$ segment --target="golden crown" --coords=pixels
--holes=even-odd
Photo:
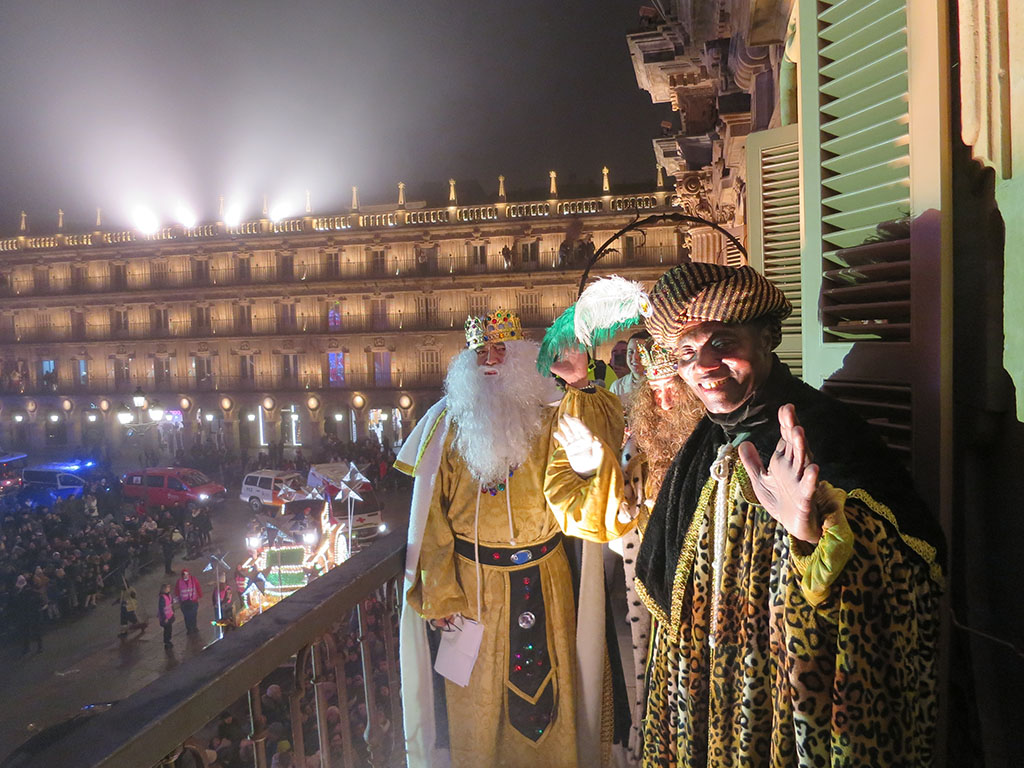
[[[486,316],[486,322],[485,338],[487,342],[495,343],[509,341],[519,341],[523,339],[520,320],[517,314],[510,310],[498,309]]]
[[[485,330],[485,323],[483,318],[474,316],[468,316],[465,324],[466,346],[471,349],[477,349],[481,347],[486,343]]]
[[[667,379],[676,375],[677,364],[674,354],[669,350],[656,344],[651,344],[648,349],[648,345],[641,345],[639,351],[640,358],[644,369],[644,374],[649,381],[657,381]]]

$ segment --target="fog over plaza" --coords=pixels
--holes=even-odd
[[[548,169],[557,169],[560,183],[600,180],[601,166],[610,166],[612,183],[655,180],[650,140],[669,107],[651,105],[649,95],[637,88],[624,36],[636,26],[638,4],[612,1],[422,2],[327,0],[205,2],[105,0],[89,3],[34,1],[6,2],[0,14],[0,96],[5,106],[0,132],[5,157],[0,165],[0,233],[15,233],[23,209],[33,233],[53,233],[62,207],[67,231],[93,227],[97,205],[103,209],[104,226],[131,227],[133,209],[147,206],[164,223],[193,215],[201,221],[216,219],[219,194],[244,217],[259,215],[264,194],[279,216],[301,213],[310,189],[314,211],[340,210],[350,205],[352,185],[358,186],[363,204],[393,200],[399,180],[407,183],[409,199],[446,192],[449,176],[460,181],[460,192],[497,194],[497,174],[505,174],[509,190],[546,188]]]

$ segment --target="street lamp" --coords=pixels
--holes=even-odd
[[[117,419],[120,424],[127,425],[131,423],[134,419],[134,415],[130,409],[124,404],[117,412]]]
[[[138,386],[132,397],[133,404],[138,410],[144,407],[146,403],[146,396],[141,386]]]
[[[160,422],[164,419],[165,411],[161,404],[157,400],[153,400],[150,405],[149,410],[150,418],[155,422]]]

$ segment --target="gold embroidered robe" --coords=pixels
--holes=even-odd
[[[484,624],[483,641],[468,685],[464,689],[446,680],[446,689],[452,764],[455,768],[477,766],[574,768],[577,764],[575,653],[576,625],[572,578],[564,550],[560,547],[538,560],[516,567],[493,567],[482,561],[482,615],[476,615],[477,576],[474,561],[455,552],[456,537],[473,543],[476,506],[479,497],[479,542],[481,546],[510,547],[509,506],[516,548],[532,547],[548,540],[560,532],[600,541],[618,537],[627,527],[618,522],[616,514],[623,484],[617,458],[623,427],[620,402],[601,387],[590,393],[570,389],[558,407],[545,408],[543,425],[526,460],[515,470],[504,489],[493,495],[480,489],[454,445],[457,424],[448,431],[422,542],[417,579],[406,595],[410,605],[426,619],[437,619],[458,613]],[[509,647],[509,593],[518,572],[539,566],[546,621],[548,669],[537,698],[549,689],[555,698],[555,716],[534,741],[511,726],[508,715],[510,696],[517,695],[508,679],[509,659],[514,650]],[[563,412],[581,418],[604,444],[606,458],[595,476],[585,481],[573,472],[551,436]],[[545,480],[550,492],[545,500]]]

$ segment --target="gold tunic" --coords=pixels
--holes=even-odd
[[[559,406],[546,408],[542,428],[523,464],[514,470],[505,489],[493,495],[482,491],[453,445],[457,424],[447,434],[425,530],[416,581],[407,593],[410,606],[426,619],[438,619],[456,613],[481,621],[485,631],[468,687],[463,688],[446,680],[452,766],[565,767],[577,766],[575,711],[575,608],[570,568],[562,547],[521,567],[493,567],[482,561],[482,616],[477,616],[477,583],[475,562],[454,552],[455,537],[473,542],[476,507],[479,498],[479,545],[503,547],[529,547],[547,541],[561,531],[598,540],[622,534],[615,520],[623,480],[617,465],[617,447],[621,442],[623,423],[618,399],[601,388],[589,394],[571,388]],[[513,579],[526,568],[539,568],[546,620],[548,671],[534,699],[552,691],[555,703],[554,718],[535,742],[511,726],[508,715],[509,696],[517,695],[509,681],[509,597]],[[605,460],[595,476],[585,481],[569,469],[560,447],[548,473],[549,460],[556,451],[552,434],[562,413],[579,416],[605,445]],[[512,533],[509,529],[508,502],[511,506]],[[545,479],[551,507],[545,499]]]

